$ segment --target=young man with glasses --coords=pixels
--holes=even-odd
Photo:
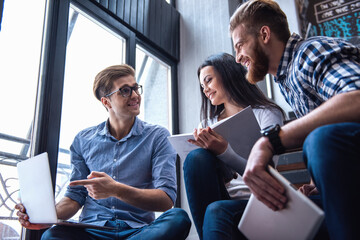
[[[262,131],[264,137],[259,139],[252,149],[243,178],[255,196],[273,210],[280,210],[286,207],[287,198],[283,187],[266,171],[266,167],[273,155],[282,153],[287,149],[302,147],[306,163],[315,185],[307,185],[307,189],[303,189],[303,193],[308,194],[317,188],[325,213],[325,220],[331,239],[358,239],[358,217],[360,213],[360,207],[356,193],[360,187],[360,181],[358,177],[360,167],[360,49],[342,39],[319,36],[310,38],[305,40],[295,33],[291,35],[288,27],[287,17],[276,2],[271,0],[252,0],[244,3],[235,11],[230,21],[230,29],[236,53],[237,62],[247,66],[249,70],[249,80],[253,83],[263,80],[267,73],[272,74],[282,93],[299,118],[281,127],[277,126],[270,126]]]
[[[136,83],[134,69],[124,64],[109,67],[98,73],[94,81],[93,90],[96,97],[103,105],[109,113],[108,120],[96,126],[85,129],[76,136],[70,148],[72,169],[71,180],[65,196],[56,206],[57,214],[59,219],[69,219],[83,206],[80,222],[116,228],[114,230],[84,229],[71,227],[55,226],[49,229],[43,234],[42,239],[186,239],[191,225],[188,215],[183,209],[173,208],[176,197],[176,152],[171,146],[167,138],[170,134],[165,128],[155,125],[148,124],[137,117],[140,112],[142,86]],[[39,229],[50,226],[29,223],[24,206],[17,205],[20,224],[29,229]],[[166,211],[155,220],[154,211]]]

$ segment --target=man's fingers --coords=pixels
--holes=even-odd
[[[89,179],[99,177],[104,177],[106,174],[107,173],[95,171],[92,171],[88,176],[87,178]]]
[[[29,218],[29,216],[25,213],[23,213],[19,211],[16,213],[20,220],[21,219],[28,220]]]
[[[70,186],[79,186],[79,185],[81,186],[88,185],[93,183],[93,180],[91,179],[87,180],[76,180],[69,183]]]
[[[276,181],[270,174],[264,171],[261,177],[257,176],[258,175],[253,174],[251,178],[244,176],[244,180],[256,197],[266,205],[274,210],[284,209],[287,199],[284,195],[285,190],[283,186]]]
[[[22,206],[24,205],[20,203],[15,205],[15,209],[17,209],[21,212],[25,212],[26,211],[24,206]]]

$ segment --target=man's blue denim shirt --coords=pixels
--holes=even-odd
[[[162,189],[175,203],[177,186],[176,183],[176,153],[167,138],[170,135],[168,130],[160,126],[148,124],[136,118],[133,126],[129,134],[121,140],[116,139],[110,135],[107,121],[102,123],[97,126],[86,129],[77,134],[70,148],[71,154],[71,162],[72,166],[71,181],[87,178],[91,171],[98,171],[106,173],[118,182],[142,189]],[[82,186],[68,187],[65,196],[77,201],[83,208],[80,218],[80,222],[92,223],[98,225],[105,225],[107,220],[121,220],[126,222],[130,227],[137,228],[150,223],[154,220],[154,213],[137,208],[123,202],[117,198],[111,197],[106,199],[96,200],[88,196],[86,188]]]

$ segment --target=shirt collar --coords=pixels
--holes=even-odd
[[[294,52],[297,48],[298,43],[303,40],[298,34],[294,33],[293,33],[288,40],[286,44],[286,46],[281,59],[280,62],[275,79],[274,78],[275,82],[281,81],[281,80],[285,78],[282,76],[286,76],[289,63],[290,63],[293,58]]]
[[[144,122],[139,119],[137,118],[139,117],[135,117],[135,120],[133,125],[128,135],[123,138],[122,140],[124,141],[134,135],[135,136],[139,135],[143,132],[144,126]],[[99,130],[99,134],[102,135],[109,137],[114,137],[110,134],[109,127],[109,118],[102,126]]]

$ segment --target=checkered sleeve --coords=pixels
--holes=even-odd
[[[337,94],[360,89],[360,50],[347,42],[339,39],[321,38],[315,41],[306,41],[302,51],[297,56],[300,75],[304,82],[302,87],[304,92],[311,97],[314,102],[319,101],[325,101]]]

